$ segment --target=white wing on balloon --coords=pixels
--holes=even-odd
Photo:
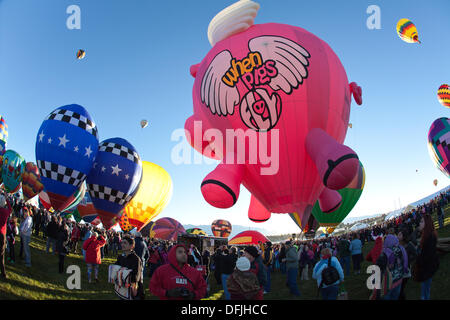
[[[258,52],[262,55],[263,61],[271,60],[275,61],[275,67],[278,71],[278,75],[273,78],[269,83],[270,87],[274,90],[283,90],[286,94],[290,94],[293,88],[297,89],[298,87],[308,75],[307,68],[309,64],[308,58],[310,58],[308,51],[298,44],[288,39],[277,36],[260,36],[249,41],[249,49],[253,52]]]
[[[236,87],[231,87],[225,84],[222,80],[222,76],[225,75],[229,67],[232,57],[229,51],[222,51],[211,62],[203,77],[201,87],[201,96],[202,102],[206,104],[210,109],[212,113],[225,116],[229,114],[232,115],[234,112],[234,108],[240,101],[239,93]]]

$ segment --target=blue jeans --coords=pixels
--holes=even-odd
[[[25,258],[25,264],[27,265],[31,265],[31,256],[29,244],[30,242],[30,236],[24,235],[22,235],[23,247]]]
[[[345,270],[345,274],[347,277],[350,273],[350,256],[345,256],[347,257],[341,257],[340,262],[343,270]]]
[[[55,253],[56,249],[56,239],[49,237],[47,237],[46,248],[46,252],[49,253],[50,243],[52,246],[52,253]]]
[[[438,214],[438,218],[439,228],[443,228],[444,226],[444,216],[443,214],[441,215]]]
[[[230,275],[226,274],[221,274],[222,284],[224,291],[225,298],[226,300],[230,300],[231,298],[229,291],[228,293],[227,284],[227,280]]]
[[[286,262],[282,262],[280,265],[280,267],[282,274],[286,274]]]
[[[321,288],[321,292],[323,300],[337,300],[337,296],[339,291],[339,285],[334,285],[323,288]]]
[[[267,267],[266,266],[267,280],[266,285],[264,287],[264,291],[269,292],[270,292],[271,288],[271,266]]]
[[[297,282],[298,268],[289,268],[287,271],[287,284],[290,290],[290,293],[297,296],[300,296],[300,292],[298,286],[297,287]]]
[[[429,279],[421,283],[421,300],[430,300],[430,295],[432,278],[429,278]]]
[[[401,284],[399,285],[393,289],[390,290],[383,298],[383,300],[398,300],[401,290]]]

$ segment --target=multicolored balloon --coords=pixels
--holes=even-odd
[[[74,201],[74,195],[76,191],[86,179],[93,166],[97,154],[98,146],[98,136],[97,127],[85,108],[76,104],[63,106],[54,110],[44,121],[39,130],[36,141],[36,158],[41,177],[41,180],[48,195],[52,206],[56,210],[61,211]]]
[[[162,212],[162,211],[168,204],[171,198],[173,189],[171,177],[165,169],[153,163],[145,161],[142,161],[142,179],[137,193],[124,209],[121,219],[122,220],[128,219],[129,227],[125,221],[122,222],[125,228],[136,227],[138,231]]]
[[[88,192],[86,192],[82,201],[78,204],[77,209],[78,212],[80,216],[85,222],[89,223],[95,220],[98,216],[97,210],[95,208],[90,197]]]
[[[87,188],[85,183],[83,183],[80,187],[75,193],[73,197],[74,199],[74,201],[73,202],[69,204],[67,208],[63,209],[63,212],[68,211],[68,212],[72,212],[74,211],[85,196]]]
[[[6,151],[8,136],[8,126],[4,117],[0,115],[0,155],[3,155]]]
[[[163,218],[156,220],[152,227],[150,231],[150,237],[159,239],[176,241],[179,234],[183,234],[187,232],[186,231],[181,223],[176,220],[172,218]]]
[[[99,216],[102,221],[103,225],[108,226],[116,224],[124,207],[128,204],[135,195],[138,190],[142,177],[142,163],[136,149],[127,140],[120,138],[113,138],[102,141],[99,145],[97,155],[93,167],[86,180],[88,191]]]
[[[77,52],[76,56],[78,60],[80,60],[84,58],[85,56],[85,50],[79,49]]]
[[[2,178],[3,182],[6,192],[13,194],[14,193],[18,192],[21,186],[22,178],[23,173],[25,169],[26,163],[23,157],[13,150],[7,150],[3,156],[2,173]]]
[[[22,178],[22,188],[24,200],[25,202],[39,194],[44,188],[44,187],[41,181],[38,167],[32,162],[27,162],[25,168]]]
[[[218,219],[220,220],[214,220],[211,226],[211,229],[214,236],[219,237],[228,238],[232,231],[232,226],[230,222],[226,220]]]
[[[319,224],[314,215],[310,214],[307,221],[302,221],[303,216],[299,215],[300,214],[293,212],[295,213],[289,213],[290,218],[294,221],[299,228],[305,233],[310,231],[312,230],[316,231],[319,226]]]
[[[131,231],[135,227],[130,224],[128,216],[126,212],[123,212],[119,220],[119,225],[122,230],[122,231],[127,232]]]
[[[141,128],[143,128],[147,127],[148,123],[148,121],[144,119],[140,121]]]
[[[190,234],[197,235],[207,236],[207,233],[201,229],[199,228],[189,228],[191,229],[186,229],[186,233]]]
[[[437,95],[439,102],[444,106],[448,108],[450,108],[450,87],[448,84],[444,84],[440,86],[438,90]]]
[[[360,165],[357,176],[354,179],[347,187],[338,191],[342,198],[342,202],[338,209],[330,213],[326,213],[322,211],[320,207],[319,202],[316,202],[315,206],[313,207],[312,214],[318,222],[320,227],[330,227],[334,228],[338,226],[347,216],[351,211],[359,200],[364,188],[365,182],[365,171],[363,166],[360,161]]]
[[[48,194],[43,190],[38,195],[40,204],[46,209],[49,210],[52,208]]]
[[[431,157],[436,166],[448,177],[450,177],[450,165],[449,161],[450,157],[450,121],[447,117],[442,117],[434,121],[431,126],[428,135],[428,149]]]
[[[155,222],[153,221],[151,221],[145,225],[140,231],[143,237],[150,237],[150,231],[153,226]]]
[[[264,236],[264,235],[257,231],[243,231],[232,238],[228,243],[230,245],[258,245],[259,243],[260,242],[265,243],[269,241],[269,239]]]
[[[408,19],[400,19],[397,24],[397,33],[402,40],[408,43],[421,43],[418,38],[418,33],[416,28],[414,24]]]
[[[436,187],[438,185],[438,181],[436,178],[433,182],[433,183]]]

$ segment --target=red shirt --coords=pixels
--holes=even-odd
[[[7,208],[0,208],[0,234],[6,235],[6,229],[7,221],[11,213],[11,208],[10,204],[8,200],[6,200],[7,206]]]

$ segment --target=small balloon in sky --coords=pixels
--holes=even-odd
[[[348,126],[350,128],[352,128],[352,123],[349,123]]]
[[[145,120],[141,120],[140,124],[142,129],[143,128],[144,128],[148,126],[148,121],[144,119]]]
[[[444,106],[448,108],[450,108],[450,86],[447,84],[443,84],[439,87],[437,95],[439,102]]]
[[[415,25],[408,19],[400,19],[397,24],[397,32],[400,38],[404,41],[408,43],[421,43],[418,38],[418,33]]]
[[[436,178],[433,182],[433,183],[436,187],[438,183],[438,181]]]
[[[80,48],[77,52],[76,56],[78,60],[80,60],[84,58],[85,56],[85,51],[81,49]]]

